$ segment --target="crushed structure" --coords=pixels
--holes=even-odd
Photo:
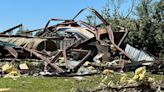
[[[74,18],[69,20],[59,19],[50,19],[44,28],[35,30],[28,31],[20,35],[6,34],[17,28],[21,28],[22,24],[16,26],[5,31],[0,33],[0,61],[7,61],[5,60],[12,61],[9,63],[15,63],[15,61],[19,61],[22,59],[34,59],[41,60],[44,64],[42,70],[46,76],[47,71],[49,75],[59,75],[59,76],[76,74],[81,75],[85,74],[89,74],[88,71],[95,71],[91,73],[97,73],[102,70],[106,69],[106,68],[114,70],[128,70],[131,64],[137,68],[139,63],[132,57],[131,53],[127,52],[127,49],[124,50],[122,44],[128,34],[128,30],[125,28],[119,28],[119,30],[114,32],[111,27],[109,23],[95,10],[91,8],[85,8],[80,11]],[[89,24],[83,21],[77,21],[75,20],[78,15],[85,10],[89,10],[94,14],[102,21],[102,25],[94,26]],[[55,25],[49,26],[51,21],[60,21],[62,22]],[[158,61],[152,62],[149,65],[153,66],[154,62],[156,65],[154,66],[159,66],[162,64]],[[34,37],[31,33],[39,31]],[[103,63],[102,65],[103,61],[107,62],[104,66]],[[86,68],[84,65],[91,66]],[[89,61],[88,65],[85,63]],[[102,28],[102,26],[106,28]]]

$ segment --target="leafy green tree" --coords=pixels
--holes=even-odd
[[[154,55],[156,56],[164,59],[164,23],[163,25],[164,19],[164,1],[162,0],[140,0],[136,2],[134,1],[136,0],[131,0],[131,7],[129,7],[129,9],[128,13],[124,14],[120,11],[119,10],[121,6],[122,3],[126,1],[127,0],[106,0],[108,1],[106,5],[103,7],[101,12],[103,17],[111,24],[113,31],[117,30],[117,27],[120,26],[127,28],[128,28],[129,32],[129,34],[125,42],[126,43],[128,43],[139,49],[143,49],[144,51],[149,52]],[[109,11],[112,13],[111,15],[109,12]],[[134,16],[129,16],[132,15]]]
[[[144,50],[151,53],[156,56],[161,57],[162,52],[163,54],[164,46],[164,35],[162,31],[163,31],[162,26],[162,17],[161,12],[163,12],[159,10],[159,4],[161,3],[153,0],[141,0],[139,4],[136,8],[136,14],[138,18],[136,22],[136,26],[137,34],[136,34],[133,36],[131,36],[135,38],[139,41],[138,42],[137,44],[133,43],[133,45],[137,45],[138,43],[139,48],[143,48],[143,50]],[[134,42],[136,42],[135,39]]]

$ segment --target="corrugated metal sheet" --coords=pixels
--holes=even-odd
[[[142,60],[150,61],[154,61],[154,57],[153,57],[141,50],[139,50],[135,48],[128,44],[127,43],[125,50],[125,52],[129,54],[132,58],[134,61],[144,61]]]
[[[57,49],[56,44],[52,41],[45,39],[34,38],[30,38],[16,37],[0,37],[0,41],[7,42],[11,43],[17,46],[20,46],[25,48],[34,49],[41,51],[41,50],[54,51]]]

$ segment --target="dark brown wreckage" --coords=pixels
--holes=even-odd
[[[33,59],[40,60],[44,63],[44,67],[42,71],[47,72],[52,72],[51,74],[55,76],[62,76],[81,75],[85,75],[90,73],[77,73],[82,69],[79,69],[83,67],[87,64],[92,67],[99,71],[106,69],[110,69],[118,71],[122,70],[126,71],[133,70],[140,66],[147,66],[151,69],[158,70],[163,67],[160,61],[145,54],[144,53],[145,57],[139,61],[136,61],[136,58],[132,57],[136,55],[136,51],[129,50],[133,47],[128,47],[124,50],[123,42],[128,34],[128,30],[120,26],[117,31],[113,31],[109,23],[95,10],[91,8],[85,8],[80,11],[74,18],[66,20],[62,19],[50,19],[47,23],[44,28],[28,31],[21,35],[13,35],[9,33],[18,28],[22,29],[22,24],[16,26],[0,33],[0,61],[10,61],[11,64],[13,64],[17,61],[21,61],[23,59]],[[101,20],[102,24],[95,26],[89,24],[83,21],[79,20],[75,20],[84,10],[88,10],[97,16]],[[58,22],[62,22],[52,26],[49,26],[51,21]],[[37,32],[36,36],[32,36],[31,34]],[[102,65],[101,62],[106,62],[107,65]],[[98,73],[97,71],[93,73]]]

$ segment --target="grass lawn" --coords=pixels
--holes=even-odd
[[[102,76],[103,75],[95,75],[93,76],[86,76],[84,80],[76,80],[75,78],[71,77],[30,77],[32,76],[25,77],[21,77],[16,80],[10,79],[8,79],[0,78],[0,88],[8,88],[12,89],[8,92],[72,92],[70,91],[74,89],[78,90],[75,88],[84,89],[92,89],[96,87],[100,83]],[[162,75],[152,75],[148,74],[148,75],[153,77],[157,79],[155,80],[164,80],[164,76]],[[118,81],[121,76],[117,74],[115,74],[109,77],[114,81]],[[132,73],[128,73],[128,76],[132,77]]]
[[[89,78],[88,78],[85,80],[75,80],[74,78],[62,77],[24,77],[26,78],[21,77],[21,78],[16,79],[18,80],[8,79],[0,78],[0,88],[11,88],[11,92],[70,92],[72,88],[93,88],[96,83],[98,84],[99,83],[95,81],[96,77],[93,78],[95,79]]]

